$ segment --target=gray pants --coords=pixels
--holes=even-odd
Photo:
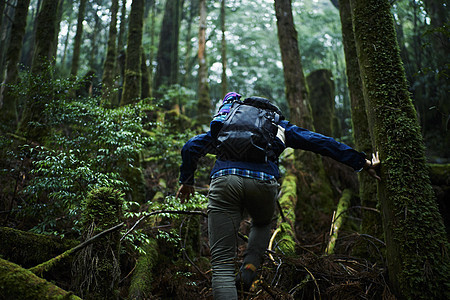
[[[229,300],[238,299],[235,281],[235,264],[237,244],[237,235],[244,208],[252,218],[252,226],[250,230],[248,245],[244,258],[244,264],[250,263],[258,268],[262,261],[263,255],[268,245],[271,229],[271,221],[274,213],[278,184],[276,180],[264,181],[233,175],[226,175],[212,180],[209,193],[208,216],[209,239],[211,248],[212,280],[213,295],[215,300],[225,299]]]

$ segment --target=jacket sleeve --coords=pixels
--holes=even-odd
[[[179,179],[180,183],[194,185],[194,174],[197,167],[198,160],[202,157],[208,153],[216,154],[216,150],[214,140],[211,136],[211,133],[208,131],[207,133],[201,134],[194,137],[189,140],[183,147],[181,151],[182,161],[180,168],[180,177]]]
[[[294,125],[286,121],[282,121],[282,125],[285,129],[286,146],[296,149],[308,150],[321,155],[330,157],[353,168],[353,169],[357,171],[361,170],[365,163],[366,154],[363,152],[359,152],[345,144],[338,142],[332,138],[308,130]]]

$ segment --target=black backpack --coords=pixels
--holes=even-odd
[[[275,153],[271,150],[271,146],[277,134],[278,128],[277,123],[284,118],[280,110],[268,100],[260,97],[251,97],[241,101],[235,101],[232,106],[217,137],[217,147],[220,159],[253,162],[267,162],[267,159],[276,160]]]

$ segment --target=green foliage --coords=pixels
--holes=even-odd
[[[81,202],[90,190],[100,187],[110,187],[129,192],[130,187],[123,175],[126,168],[133,167],[139,167],[139,156],[149,139],[141,135],[143,127],[144,110],[152,110],[154,106],[141,102],[132,106],[127,106],[112,110],[105,109],[98,106],[98,98],[87,98],[71,100],[64,98],[50,103],[43,112],[49,116],[49,124],[52,129],[48,138],[46,147],[38,147],[34,148],[28,145],[22,146],[37,151],[33,165],[33,179],[24,191],[26,202],[24,214],[40,215],[41,221],[35,230],[41,232],[56,227],[56,218],[66,217],[70,220],[78,215]],[[65,89],[63,84],[55,89],[56,93],[60,95]]]

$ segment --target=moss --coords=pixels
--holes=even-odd
[[[141,254],[137,261],[135,270],[134,270],[130,285],[128,299],[145,299],[150,298],[153,279],[154,268],[158,260],[159,253],[158,252],[158,245],[155,239],[150,239],[147,245],[146,244],[143,248],[145,252]]]
[[[74,281],[74,286],[76,286],[79,294],[87,299],[113,299],[117,298],[118,282],[120,274],[120,269],[118,263],[120,244],[120,233],[116,231],[106,237],[87,247],[80,251],[74,264],[74,271],[77,275]],[[83,235],[85,239],[89,238],[121,222],[122,216],[123,193],[112,188],[102,187],[91,191],[86,199],[82,217]]]
[[[60,288],[45,280],[38,277],[31,272],[17,265],[0,258],[0,294],[2,298],[7,295],[7,299],[28,299],[32,300],[37,299],[56,299],[60,300],[65,299],[81,299],[71,293],[61,289]]]
[[[389,276],[393,289],[398,297],[410,299],[441,299],[450,298],[450,261],[447,254],[449,249],[442,219],[435,203],[425,161],[424,144],[414,107],[409,96],[405,74],[399,53],[389,2],[385,0],[372,0],[358,1],[352,0],[353,18],[358,56],[360,61],[364,92],[370,125],[373,129],[374,141],[379,151],[382,164],[379,191],[387,252]]]
[[[5,227],[0,227],[0,239],[2,242],[0,248],[0,254],[3,258],[15,263],[19,264],[26,268],[35,266],[56,256],[64,251],[73,247],[78,243],[74,240],[65,240],[59,237],[53,236],[49,236],[27,232]]]
[[[373,152],[372,142],[368,122],[359,65],[353,30],[353,24],[350,5],[350,0],[339,0],[339,6],[340,16],[342,27],[343,43],[346,62],[346,69],[351,103],[352,125],[354,139],[357,150],[362,151],[369,155]],[[358,173],[359,183],[359,194],[361,201],[361,206],[376,209],[378,203],[376,182],[365,172]],[[381,214],[372,210],[363,209],[362,213],[361,232],[377,238],[383,240],[383,232],[382,227]],[[371,252],[372,246],[368,250],[358,247],[358,252],[364,257],[379,258],[378,253]]]

